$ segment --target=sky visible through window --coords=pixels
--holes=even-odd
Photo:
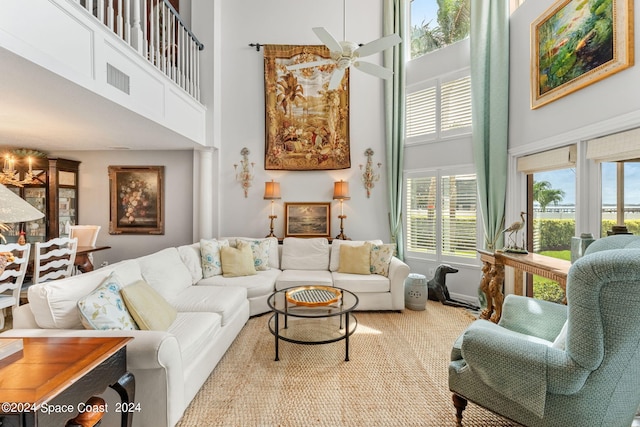
[[[432,22],[431,27],[436,26],[437,24],[437,15],[438,5],[436,0],[411,0],[411,26],[421,26],[423,22],[425,23]]]
[[[561,189],[566,193],[563,201],[558,204],[563,205],[575,205],[575,169],[563,169],[561,170],[535,173],[535,181],[548,181],[553,189]],[[627,162],[625,165],[625,205],[640,204],[640,168],[640,164]],[[602,163],[602,205],[616,205],[616,163]]]

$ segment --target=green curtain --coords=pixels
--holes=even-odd
[[[384,66],[393,70],[394,74],[392,79],[384,80],[385,118],[386,164],[389,204],[389,222],[392,241],[397,245],[397,257],[404,260],[404,246],[402,220],[403,170],[405,115],[405,44],[404,42],[384,52]],[[397,34],[404,38],[406,21],[406,0],[384,0],[383,23],[384,35]]]
[[[477,172],[478,193],[484,225],[485,241],[485,249],[494,250],[502,246],[505,208],[507,172],[508,110],[509,80],[509,0],[471,0],[471,66],[473,131],[472,136],[474,156]]]

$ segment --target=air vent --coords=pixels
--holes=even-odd
[[[130,94],[129,76],[120,70],[111,65],[112,64],[107,63],[107,83],[122,91],[127,94]]]

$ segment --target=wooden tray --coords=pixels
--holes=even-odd
[[[296,305],[312,307],[327,306],[335,303],[339,301],[341,297],[341,292],[334,288],[327,286],[300,286],[287,291],[286,294],[286,298],[288,302]]]

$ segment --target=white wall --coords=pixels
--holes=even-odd
[[[98,241],[98,245],[109,245],[111,249],[94,253],[94,265],[100,265],[103,261],[114,262],[149,254],[167,247],[192,243],[193,191],[193,151],[74,151],[64,152],[50,152],[49,157],[57,157],[80,161],[79,184],[79,224],[101,225]],[[109,235],[109,185],[108,166],[141,166],[144,165],[165,166],[164,187],[165,235]]]
[[[323,26],[337,38],[342,40],[342,0],[317,1],[277,0],[266,2],[243,0],[222,2],[220,19],[221,43],[214,45],[220,49],[219,72],[214,79],[223,82],[216,97],[220,97],[221,109],[220,128],[213,132],[220,132],[219,152],[219,234],[224,235],[240,235],[263,236],[269,232],[269,203],[263,199],[264,182],[273,179],[281,183],[282,199],[276,203],[275,233],[281,237],[284,233],[283,207],[285,202],[332,202],[332,236],[339,234],[339,204],[332,200],[333,182],[344,178],[350,182],[351,200],[345,203],[345,233],[353,239],[379,238],[389,241],[384,149],[383,86],[381,80],[355,70],[351,71],[350,88],[350,115],[351,169],[331,171],[264,171],[264,148],[265,144],[263,54],[248,46],[249,43],[274,44],[320,44],[312,31],[312,27]],[[348,0],[347,5],[346,39],[361,43],[365,43],[382,36],[382,2],[378,0]],[[381,177],[368,199],[360,179],[359,164],[365,164],[364,151],[369,147],[374,150],[374,163],[382,162]],[[250,161],[255,162],[255,178],[246,199],[239,183],[235,181],[233,164],[240,164],[242,147],[250,149]],[[193,0],[192,5],[194,16],[199,8],[206,9],[201,0]],[[382,58],[378,55],[366,58],[381,64]]]

